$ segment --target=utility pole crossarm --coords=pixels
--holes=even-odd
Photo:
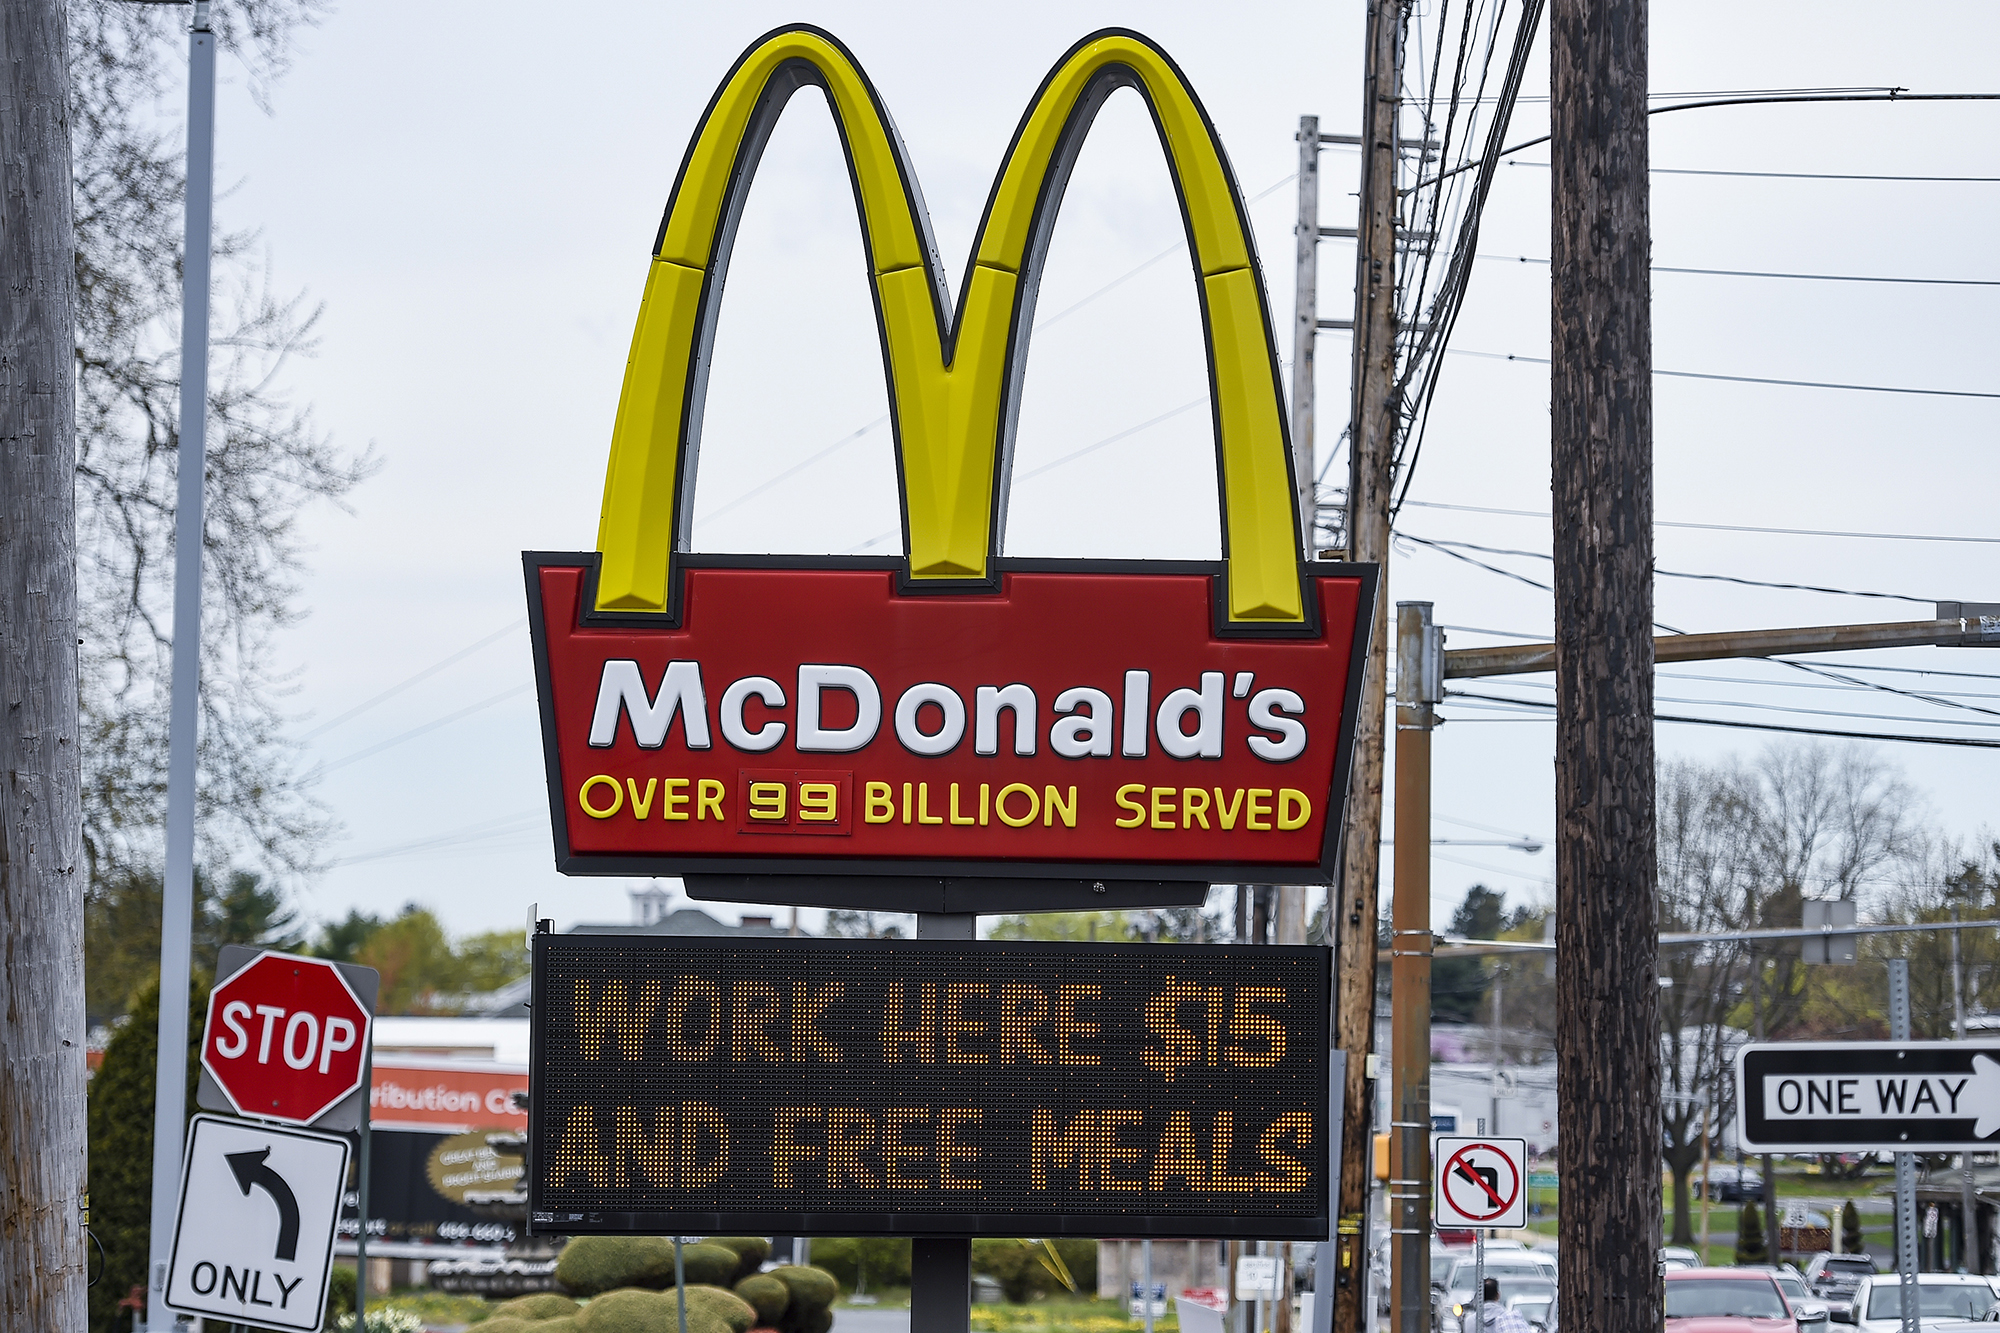
[[[1682,662],[1908,646],[2000,646],[2000,634],[1984,630],[1979,620],[1963,617],[1955,619],[1770,629],[1659,636],[1654,639],[1656,662]],[[1553,671],[1557,660],[1554,643],[1532,643],[1447,651],[1444,655],[1444,676],[1457,679]]]

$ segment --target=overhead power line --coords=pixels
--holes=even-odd
[[[1922,719],[1901,715],[1885,715],[1837,709],[1820,709],[1747,700],[1658,696],[1661,702],[1707,706],[1742,708],[1820,716],[1876,721],[1891,721],[1921,723]],[[1954,706],[2000,720],[2000,711],[1970,705],[1958,704]],[[1543,689],[1552,691],[1556,688],[1553,682],[1517,681],[1518,687]],[[1965,720],[1951,724],[1956,725],[1989,728],[2000,726],[2000,721],[1993,722]],[[1910,694],[1898,691],[1906,697],[1932,702],[1931,696]]]
[[[1809,727],[1734,719],[1721,719],[1662,714],[1655,712],[1655,722],[1712,726],[1853,739],[1980,748],[2000,748],[2000,740],[1933,736],[1923,736]],[[1552,719],[1556,704],[1473,694],[1461,691],[1449,691],[1451,697],[1493,701],[1550,713]]]
[[[1651,167],[1649,174],[1751,178],[1831,180],[1917,183],[2000,183],[2000,176],[1928,175],[1760,171],[1709,169],[1682,169]],[[1507,166],[1548,169],[1551,164],[1547,162],[1509,161]]]
[[[1678,371],[1655,368],[1651,373],[1655,376],[1756,384],[1930,396],[1960,397],[1982,399],[2000,399],[2000,392],[1870,385],[1841,382],[1806,381],[1769,377],[1742,376],[1705,372]],[[1488,352],[1459,348],[1446,348],[1452,354],[1486,359],[1549,365],[1549,359],[1509,353]]]
[[[1752,270],[1735,270],[1674,266],[1652,265],[1649,271],[1681,274],[1888,284],[1980,286],[2000,286],[2000,280],[1933,278],[1802,273]],[[1546,258],[1489,254],[1480,254],[1479,259],[1545,266],[1551,262]]]
[[[2000,544],[2000,537],[1879,532],[1854,530],[1825,530],[1654,519],[1654,526],[1681,529],[1742,532],[1764,534],[1951,543]],[[1507,508],[1409,500],[1404,503],[1415,507],[1520,517],[1548,519],[1553,516],[1547,511],[1531,511]]]
[[[1822,91],[1718,97],[1647,108],[1649,116],[1689,110],[1744,106],[1813,103],[1916,102],[2000,100],[2000,93],[1910,93],[1898,87],[1876,91]],[[1466,163],[1419,182],[1415,190],[1427,189],[1478,164]],[[1544,134],[1508,147],[1499,154],[1504,157],[1550,141],[1553,136]]]
[[[535,687],[531,682],[506,690],[446,715],[323,765],[319,772],[329,772],[373,755],[530,691]]]
[[[1727,582],[1747,586],[1780,590],[1807,591],[1825,594],[1904,601],[1931,605],[1941,599],[1933,597],[1923,597],[1804,584],[1750,579],[1737,576],[1668,570],[1656,567],[1653,572],[1658,577],[1670,577],[1694,580]],[[1397,529],[1396,536],[1428,546],[1443,548],[1460,548],[1498,555],[1507,555],[1552,562],[1553,557],[1546,553],[1508,548],[1498,548],[1465,542],[1425,538]]]
[[[526,625],[526,618],[517,618],[504,627],[420,671],[330,720],[303,734],[300,740],[310,740],[359,715],[433,676],[480,650],[497,642]]]

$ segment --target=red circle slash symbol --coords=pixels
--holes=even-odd
[[[1506,1163],[1508,1159],[1499,1150],[1488,1145],[1472,1144],[1460,1149],[1448,1160],[1444,1173],[1446,1184],[1461,1180],[1476,1186],[1484,1200],[1476,1196],[1470,1206],[1459,1202],[1455,1195],[1452,1200],[1454,1207],[1467,1217],[1481,1220],[1498,1217],[1510,1208],[1519,1189],[1519,1173],[1508,1171],[1514,1177],[1509,1183],[1504,1197],[1474,1164],[1470,1155],[1481,1150],[1492,1153]]]

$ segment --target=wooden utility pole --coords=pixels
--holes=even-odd
[[[1367,1307],[1367,1206],[1373,1173],[1371,1053],[1374,1049],[1378,899],[1384,763],[1385,678],[1389,646],[1388,599],[1389,512],[1394,448],[1400,416],[1395,390],[1395,283],[1399,100],[1404,0],[1369,0],[1364,81],[1361,194],[1358,224],[1347,536],[1349,560],[1377,562],[1382,570],[1358,719],[1337,910],[1329,910],[1327,939],[1338,950],[1337,1043],[1347,1055],[1342,1128],[1338,1252],[1343,1258],[1337,1286],[1336,1329],[1353,1333],[1372,1327],[1374,1312]]]
[[[1647,105],[1647,6],[1645,0],[1556,0],[1550,5],[1552,206],[1552,450],[1556,645],[1557,963],[1558,1160],[1565,1187],[1560,1221],[1559,1323],[1593,1333],[1657,1333],[1664,1315],[1656,1255],[1662,1218],[1654,742],[1652,547],[1653,516]]]
[[[0,685],[6,708],[0,727],[0,929],[7,941],[0,959],[0,1328],[80,1333],[87,1319],[82,1206],[86,1184],[81,842],[75,530],[75,266],[66,9],[62,0],[10,0],[0,17],[5,53],[0,85],[0,271],[7,286],[0,308]]]

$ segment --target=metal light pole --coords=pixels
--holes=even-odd
[[[146,1327],[153,1331],[173,1328],[173,1317],[161,1304],[171,1246],[185,1122],[192,912],[203,534],[203,494],[211,274],[216,37],[209,27],[209,0],[196,0],[190,39],[187,160],[175,570],[168,779],[148,1289]]]

